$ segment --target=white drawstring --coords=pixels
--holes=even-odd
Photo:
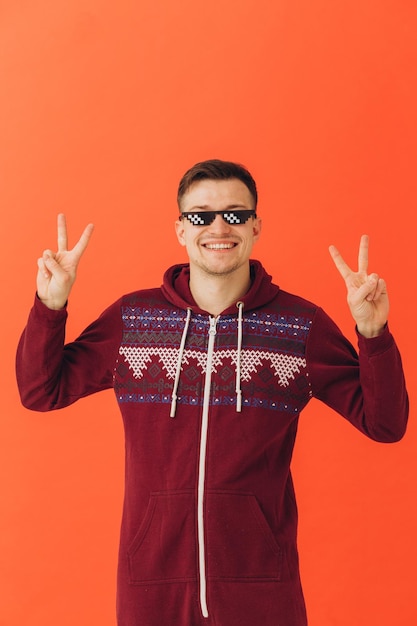
[[[241,413],[242,407],[241,374],[241,357],[242,347],[243,325],[243,302],[239,301],[237,304],[238,312],[237,341],[236,375],[236,411]],[[182,361],[191,315],[191,308],[188,308],[184,327],[180,344],[178,355],[177,365],[172,394],[170,416],[171,418],[175,418],[177,398],[177,392],[180,378]]]
[[[178,356],[176,372],[175,377],[172,394],[170,417],[173,418],[175,417],[177,397],[177,393],[179,382],[181,370],[182,361],[188,329],[189,324],[191,317],[191,308],[187,308],[187,314],[185,324],[182,335]]]
[[[242,346],[243,324],[243,310],[244,304],[240,300],[237,304],[238,310],[238,326],[237,351],[236,374],[236,411],[241,413],[242,405],[241,377],[241,354]]]

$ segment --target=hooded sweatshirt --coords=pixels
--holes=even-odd
[[[123,420],[125,433],[126,473],[118,571],[117,608],[118,626],[306,626],[307,619],[299,573],[297,546],[297,510],[290,465],[300,412],[313,396],[331,407],[367,436],[379,442],[396,442],[405,432],[408,413],[408,402],[400,356],[388,327],[375,339],[358,336],[359,355],[322,309],[275,286],[259,262],[251,261],[252,286],[242,300],[214,318],[197,306],[189,290],[189,265],[174,266],[166,272],[162,287],[132,292],[113,304],[73,342],[64,345],[66,310],[50,311],[37,298],[17,350],[17,376],[23,405],[40,412],[62,408],[85,396],[113,387]]]

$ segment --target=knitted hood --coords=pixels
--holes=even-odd
[[[167,300],[176,306],[186,310],[190,308],[193,313],[208,313],[201,310],[195,302],[191,293],[189,285],[190,273],[189,264],[179,264],[169,268],[166,272],[163,280],[162,291]],[[272,278],[264,269],[261,263],[255,259],[250,261],[251,286],[248,291],[240,300],[243,304],[244,311],[247,311],[255,309],[265,305],[275,298],[279,290],[278,286],[272,283]],[[236,313],[237,303],[224,310],[221,315]]]

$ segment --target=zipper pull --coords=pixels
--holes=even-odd
[[[219,316],[215,317],[210,316],[209,321],[210,319],[210,322],[209,335],[213,336],[216,335],[216,327]]]

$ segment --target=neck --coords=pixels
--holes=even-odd
[[[194,299],[198,306],[212,315],[217,316],[230,306],[238,302],[248,291],[251,283],[249,265],[230,274],[222,275],[212,275],[193,271],[194,267],[190,269],[190,289]]]

